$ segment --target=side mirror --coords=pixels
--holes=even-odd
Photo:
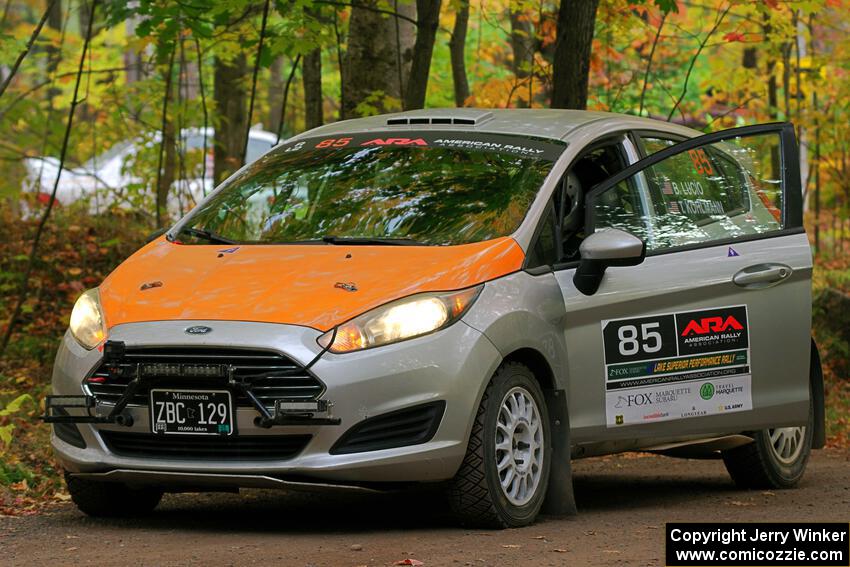
[[[631,266],[640,264],[644,261],[646,253],[646,245],[641,239],[630,233],[619,229],[607,228],[593,233],[582,242],[579,249],[581,259],[573,279],[574,284],[579,291],[586,295],[593,295],[598,290],[607,267],[612,266]]]

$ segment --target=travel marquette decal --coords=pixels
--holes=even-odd
[[[750,355],[747,312],[746,306],[731,306],[704,310],[602,321],[605,362],[606,420],[608,427],[614,427],[752,410]]]

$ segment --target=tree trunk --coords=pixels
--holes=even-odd
[[[812,103],[814,118],[815,139],[814,156],[814,192],[813,196],[814,200],[814,244],[815,254],[820,253],[820,240],[821,200],[820,195],[821,183],[820,172],[821,150],[821,131],[819,102],[817,88],[812,88]],[[808,24],[809,35],[812,39],[811,58],[814,60],[816,56],[816,43],[814,37],[814,14],[810,14]]]
[[[747,47],[743,49],[742,60],[742,67],[749,69],[756,69],[758,65],[758,52],[756,48],[752,47]]]
[[[596,14],[599,0],[561,0],[558,16],[553,75],[552,108],[585,109],[587,102],[590,62]]]
[[[393,9],[397,15],[392,18],[395,31],[394,36],[399,87],[400,93],[405,93],[409,78],[417,32],[417,28],[415,23],[417,15],[417,7],[413,0],[393,0]]]
[[[175,124],[173,118],[169,116],[165,118],[164,141],[164,160],[162,172],[157,189],[157,223],[159,228],[169,223],[168,204],[168,196],[175,181],[176,161],[176,137]],[[171,97],[170,92],[165,95]]]
[[[49,8],[47,22],[47,26],[58,33],[60,33],[63,26],[62,4],[61,0],[57,0],[51,5],[48,0]],[[46,46],[47,60],[47,73],[48,77],[53,76],[59,63],[60,54],[60,50],[52,45]],[[55,87],[52,87],[47,90],[47,98],[49,107],[53,108],[53,99],[61,93],[61,90]]]
[[[165,88],[161,116],[160,145],[155,190],[155,208],[156,228],[158,229],[164,226],[164,220],[167,216],[167,200],[169,191],[174,181],[175,149],[174,123],[169,116],[169,105],[171,97],[174,71],[174,64],[177,47],[175,44],[172,49],[168,65],[165,69]]]
[[[278,55],[272,62],[270,68],[270,76],[267,100],[269,110],[267,120],[267,129],[271,131],[280,123],[280,117],[284,85],[284,80],[283,67],[285,59],[283,55]]]
[[[323,101],[321,77],[322,70],[321,65],[321,48],[317,48],[305,55],[302,69],[305,103],[305,129],[311,129],[323,125]]]
[[[518,83],[522,83],[531,76],[533,68],[533,61],[535,45],[533,31],[530,19],[527,14],[520,11],[511,10],[509,16],[511,27],[511,43],[513,55],[512,68]],[[531,106],[530,88],[527,97],[517,96],[517,106],[522,108]]]
[[[467,99],[470,95],[469,85],[465,65],[465,50],[470,8],[469,0],[460,0],[449,45],[454,89],[455,104],[459,107],[464,106]]]
[[[126,47],[123,58],[126,69],[125,74],[125,80],[128,85],[143,79],[142,72],[142,64],[143,58],[142,54],[132,47]],[[126,19],[125,24],[125,35],[128,39],[134,37],[136,28],[142,20],[140,16],[133,14]]]
[[[419,109],[424,107],[431,61],[436,34],[439,24],[439,16],[441,0],[417,0],[417,32],[409,78],[405,94],[404,109]]]
[[[342,99],[342,116],[348,118],[355,117],[365,113],[376,113],[399,110],[401,95],[398,77],[395,26],[393,19],[379,12],[377,0],[365,0],[352,7],[349,23],[348,46],[345,54],[344,67],[345,86]],[[357,107],[366,104],[370,108]]]
[[[216,186],[240,167],[241,154],[245,145],[245,137],[247,129],[247,94],[245,80],[247,73],[247,60],[243,51],[230,62],[216,57],[214,64],[214,96],[216,112],[220,119],[215,129],[214,144],[214,181]]]

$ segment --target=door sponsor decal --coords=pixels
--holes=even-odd
[[[731,306],[719,308],[648,316],[636,318],[601,321],[605,361],[606,421],[608,427],[679,419],[752,410],[750,356],[747,311],[746,306]]]

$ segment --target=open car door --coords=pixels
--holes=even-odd
[[[805,424],[809,413],[809,373],[812,257],[802,223],[802,197],[796,141],[792,124],[768,124],[727,130],[676,143],[645,158],[594,188],[587,196],[585,233],[616,227],[638,236],[646,243],[646,260],[638,266],[608,268],[594,294],[584,295],[573,283],[575,264],[555,271],[567,307],[566,328],[570,377],[581,386],[569,392],[571,424],[574,444],[591,439],[628,439],[643,447],[640,440],[727,433]]]

